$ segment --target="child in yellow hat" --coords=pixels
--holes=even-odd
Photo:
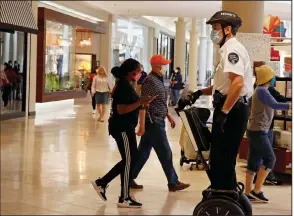
[[[274,110],[289,110],[289,103],[278,103],[270,93],[268,89],[270,86],[274,86],[275,82],[275,73],[270,67],[263,65],[256,68],[256,84],[257,86],[252,97],[251,107],[251,111],[247,128],[247,132],[246,132],[249,144],[249,153],[247,162],[246,185],[245,193],[251,201],[269,202],[269,201],[263,194],[261,188],[268,174],[274,167],[276,158],[269,139],[268,134],[274,114]],[[258,173],[256,182],[253,189],[253,179],[258,170]],[[260,160],[264,161],[263,162],[260,167]]]

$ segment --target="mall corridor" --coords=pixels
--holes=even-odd
[[[191,183],[191,187],[181,192],[168,192],[166,180],[160,164],[153,150],[149,160],[138,178],[138,183],[145,185],[143,191],[136,191],[136,198],[143,203],[142,209],[120,209],[116,207],[120,185],[120,181],[117,177],[107,190],[108,200],[105,204],[92,188],[90,181],[102,175],[118,162],[120,156],[114,141],[107,133],[107,123],[100,123],[92,117],[89,98],[76,100],[74,108],[57,112],[49,112],[32,117],[9,120],[1,122],[1,214],[29,215],[33,214],[38,215],[44,214],[49,215],[57,215],[61,214],[68,215],[112,215],[191,215],[195,206],[202,199],[201,192],[208,184],[208,179],[204,171],[196,170],[190,171],[187,164],[182,167],[179,166],[180,148],[178,143],[181,125],[180,120],[175,116],[178,126],[173,130],[168,126],[168,135],[174,155],[174,164],[179,177],[185,182]],[[267,204],[253,204],[254,215],[291,215],[291,185],[285,185],[281,186],[265,186],[267,194],[271,202]],[[238,163],[237,169],[239,180],[244,182],[245,172],[244,163]]]

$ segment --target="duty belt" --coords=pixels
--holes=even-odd
[[[213,95],[213,106],[214,108],[219,105],[223,105],[227,97],[227,95],[222,95],[217,89]],[[240,102],[246,104],[248,103],[247,97],[245,96],[241,96],[237,102],[236,103]]]

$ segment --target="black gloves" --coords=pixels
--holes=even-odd
[[[199,90],[197,91],[193,93],[192,93],[191,97],[192,95],[192,104],[191,105],[195,103],[196,101],[197,100],[198,100],[201,95],[202,97],[202,93],[203,94],[201,90]]]
[[[177,110],[180,111],[184,109],[187,105],[191,105],[190,106],[195,103],[198,98],[202,95],[202,91],[200,90],[197,91],[191,94],[186,95],[185,97],[181,98],[180,99],[178,102],[178,106]]]
[[[220,111],[217,116],[215,120],[215,123],[214,124],[216,132],[221,133],[225,132],[224,131],[223,127],[226,121],[227,117],[228,114],[227,114],[222,111]]]

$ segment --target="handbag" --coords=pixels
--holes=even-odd
[[[186,85],[186,83],[184,82],[182,82],[181,87],[181,89],[185,89]]]

